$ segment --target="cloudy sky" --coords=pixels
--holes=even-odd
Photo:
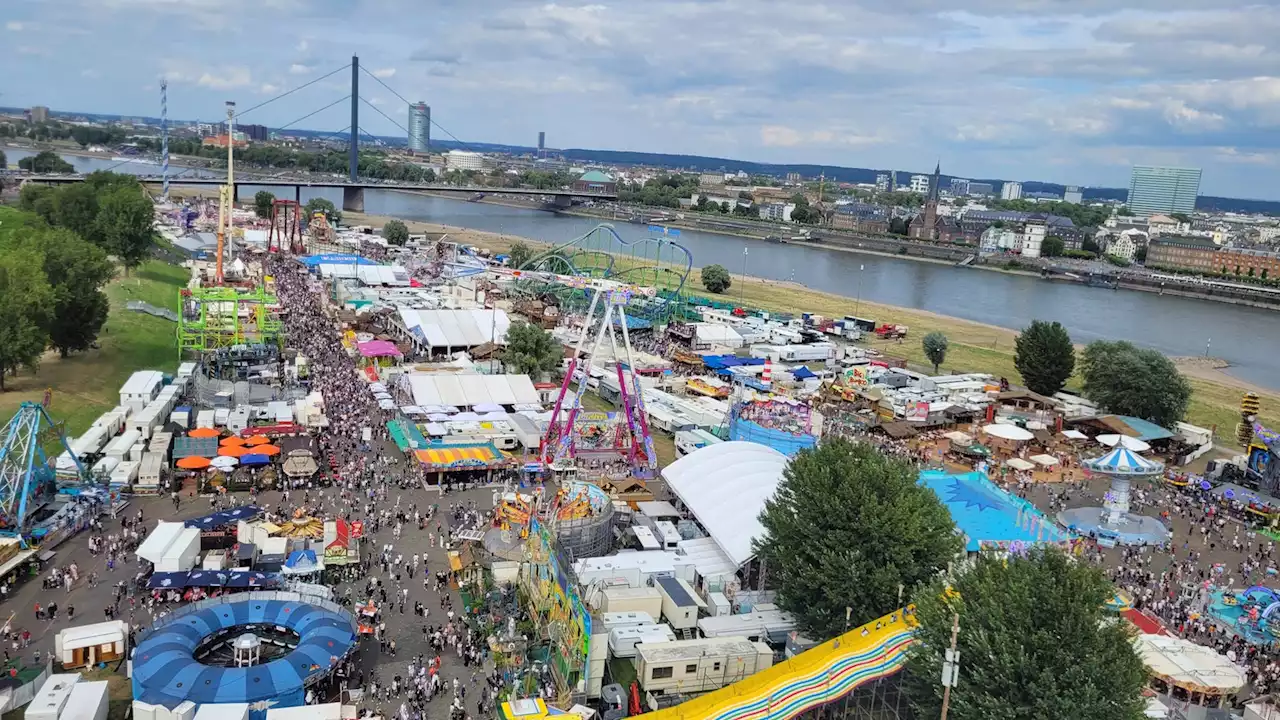
[[[8,72],[0,73],[0,104],[158,116],[158,78],[168,77],[171,117],[216,119],[226,99],[244,109],[345,65],[352,54],[407,100],[427,100],[439,125],[463,140],[530,144],[545,129],[549,145],[710,155],[771,162],[805,162],[924,171],[940,159],[945,172],[965,176],[1126,187],[1133,162],[1203,167],[1202,193],[1277,199],[1280,141],[1280,5],[1220,0],[797,0],[613,0],[538,2],[527,0],[0,0],[0,49]],[[340,73],[246,115],[244,121],[280,127],[349,93],[348,73]],[[404,102],[366,75],[359,94],[401,125],[407,123]],[[299,123],[298,127],[337,131],[349,124],[349,108],[340,103]],[[365,104],[360,125],[370,133],[395,135],[403,132]]]

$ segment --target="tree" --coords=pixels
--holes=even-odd
[[[33,173],[74,173],[75,169],[73,165],[65,160],[55,152],[46,149],[35,155],[19,159],[18,164],[20,169],[29,171]]]
[[[532,259],[533,255],[533,251],[527,243],[517,240],[511,246],[508,252],[509,258],[508,266],[515,269],[520,269]]]
[[[812,638],[827,638],[902,607],[905,600],[901,593],[935,576],[960,554],[964,547],[949,514],[933,491],[917,483],[917,468],[905,461],[884,455],[873,446],[838,437],[801,451],[789,462],[775,496],[766,501],[760,519],[764,532],[753,541],[753,548],[777,590],[779,606],[795,615],[802,634]]]
[[[1184,213],[1172,213],[1168,216],[1178,221],[1179,223],[1190,224],[1192,223],[1192,218],[1188,214]]]
[[[1090,237],[1087,237],[1081,241],[1081,249],[1084,251],[1096,254],[1100,252],[1100,247],[1094,238]]]
[[[563,348],[550,334],[540,327],[530,323],[517,321],[511,324],[506,333],[506,345],[502,357],[504,364],[518,374],[524,374],[537,377],[561,365],[564,358]]]
[[[950,691],[949,720],[1033,720],[1041,718],[1088,718],[1100,720],[1138,720],[1146,706],[1141,694],[1148,673],[1134,649],[1128,624],[1106,617],[1105,605],[1115,592],[1098,567],[1075,560],[1056,548],[1038,547],[1023,555],[1002,556],[986,553],[947,583],[940,578],[918,589],[912,596],[919,625],[915,641],[908,648],[903,683],[919,717],[932,718],[940,715],[943,689],[938,681],[945,651],[951,646],[953,620],[959,614],[959,631],[956,642],[961,660],[961,681]]]
[[[948,340],[944,333],[936,330],[925,335],[922,340],[922,345],[925,356],[933,365],[935,374],[937,373],[940,366],[945,360],[949,345]]]
[[[314,197],[307,202],[304,207],[305,218],[313,218],[317,212],[323,213],[330,224],[337,226],[341,221],[342,215],[331,201],[318,197]]]
[[[54,217],[53,224],[70,230],[89,242],[97,241],[96,223],[99,210],[97,189],[88,183],[73,183],[56,190],[53,196]]]
[[[893,235],[905,236],[908,232],[908,223],[904,218],[898,217],[894,217],[889,221],[888,228],[888,232]]]
[[[1041,255],[1044,257],[1058,257],[1062,255],[1065,249],[1065,244],[1063,238],[1056,236],[1049,236],[1042,242],[1041,249]]]
[[[701,268],[701,281],[704,287],[710,292],[718,294],[723,293],[729,289],[732,283],[731,275],[723,266],[716,264]]]
[[[1035,320],[1015,339],[1015,366],[1025,384],[1031,391],[1047,396],[1051,396],[1063,389],[1075,366],[1075,350],[1067,330],[1058,322],[1048,322]]]
[[[1086,396],[1112,413],[1138,417],[1165,427],[1171,427],[1185,416],[1191,394],[1191,386],[1169,358],[1154,350],[1137,347],[1126,341],[1095,341],[1086,347],[1081,356],[1081,373]]]
[[[89,349],[95,341],[108,316],[109,302],[103,288],[115,273],[105,251],[66,229],[59,228],[45,231],[37,240],[44,257],[44,273],[51,286],[53,297],[49,328],[49,342],[65,358],[71,352]]]
[[[270,191],[263,190],[255,193],[254,200],[254,210],[257,217],[261,219],[268,219],[272,216],[275,197]]]
[[[1145,263],[1147,255],[1148,248],[1146,246],[1138,247],[1135,253],[1135,261],[1141,263]],[[1267,272],[1263,269],[1263,273]]]
[[[5,390],[6,375],[15,374],[22,366],[34,371],[48,342],[48,326],[53,303],[53,295],[44,273],[32,270],[43,266],[40,254],[28,247],[11,247],[0,253],[0,393]]]
[[[116,257],[127,270],[137,267],[148,255],[154,242],[153,217],[154,212],[152,203],[136,185],[132,187],[122,186],[110,190],[100,197],[97,227],[101,246]]]
[[[4,152],[0,149],[0,170],[8,169],[7,158]]]
[[[392,219],[385,224],[382,233],[384,239],[391,244],[401,246],[405,244],[409,238],[409,231],[405,223],[397,219]]]
[[[19,208],[26,211],[35,213],[51,224],[56,221],[56,202],[57,190],[51,186],[28,183],[23,185],[19,193]]]

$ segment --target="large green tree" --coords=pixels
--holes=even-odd
[[[517,240],[511,246],[508,252],[509,257],[508,266],[514,269],[520,269],[531,260],[534,254],[533,250],[527,243]]]
[[[1171,427],[1185,417],[1192,391],[1190,384],[1170,359],[1157,351],[1138,347],[1126,341],[1095,341],[1087,346],[1082,354],[1080,363],[1085,395],[1111,413],[1140,417],[1164,427]]]
[[[19,209],[37,214],[47,222],[52,223],[56,221],[57,209],[57,189],[51,186],[31,183],[26,183],[19,192]]]
[[[959,681],[950,694],[948,720],[1140,720],[1146,703],[1140,694],[1148,676],[1132,645],[1128,625],[1105,616],[1104,606],[1115,591],[1096,566],[1077,561],[1054,548],[1037,548],[1024,555],[1002,557],[985,553],[951,580],[949,592],[943,580],[934,580],[913,594],[919,633],[909,648],[904,683],[920,718],[936,718],[940,715],[942,694],[940,679],[944,651],[950,647],[954,617],[959,614]]]
[[[925,335],[922,339],[922,348],[926,357],[933,366],[935,375],[938,371],[940,366],[945,360],[947,352],[949,348],[949,342],[945,334],[940,331],[934,331]]]
[[[933,491],[918,484],[916,467],[902,460],[888,457],[870,445],[834,437],[813,448],[800,451],[786,467],[780,487],[759,516],[764,532],[752,542],[754,550],[765,569],[769,584],[777,589],[779,606],[795,615],[801,631],[808,637],[825,639],[900,608],[909,590],[935,576],[959,555],[964,547],[948,512]]]
[[[268,219],[272,216],[273,204],[276,198],[270,191],[262,190],[255,193],[254,200],[254,211],[256,216],[261,219]]]
[[[732,281],[730,273],[722,265],[714,264],[702,268],[700,274],[702,284],[708,291],[718,294],[725,292],[731,287]]]
[[[46,150],[35,155],[22,158],[18,161],[19,168],[35,173],[71,173],[75,172],[74,166],[65,160],[54,151]]]
[[[514,322],[509,327],[506,334],[506,344],[502,356],[503,362],[510,371],[537,377],[558,367],[564,358],[563,348],[558,341],[542,328],[526,322]]]
[[[99,210],[97,222],[97,230],[101,246],[116,257],[126,270],[135,268],[147,258],[154,242],[154,211],[152,203],[136,184],[132,187],[120,186],[109,190],[99,197]]]
[[[402,246],[408,241],[410,233],[405,223],[397,219],[392,219],[385,224],[382,233],[383,238],[389,243],[393,245]]]
[[[1027,387],[1034,392],[1050,397],[1062,389],[1074,370],[1075,364],[1075,350],[1067,330],[1060,323],[1036,320],[1019,334],[1015,341],[1015,366]]]
[[[114,268],[105,251],[66,229],[57,228],[42,232],[35,239],[43,253],[45,275],[51,285],[53,301],[49,327],[49,342],[64,358],[71,352],[86,350],[95,342],[108,316],[109,301],[103,289],[114,273]]]
[[[43,265],[39,253],[27,247],[6,247],[0,253],[0,392],[5,390],[6,377],[24,367],[35,370],[48,341],[48,327],[53,307],[53,294],[44,274],[36,269]]]
[[[97,240],[96,224],[99,211],[98,200],[99,191],[89,182],[69,184],[58,189],[54,196],[54,224],[72,231],[87,241],[93,242]]]

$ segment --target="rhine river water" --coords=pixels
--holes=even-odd
[[[1210,354],[1230,362],[1233,376],[1280,391],[1280,312],[1128,290],[1108,290],[989,271],[836,250],[780,244],[695,231],[683,231],[678,241],[690,250],[695,266],[721,264],[736,276],[744,271],[751,276],[794,281],[810,288],[850,297],[847,314],[854,314],[857,299],[919,309],[1014,329],[1024,327],[1034,319],[1060,321],[1079,344],[1099,339],[1126,340],[1176,356]],[[585,234],[601,222],[595,219],[555,215],[547,212],[388,191],[366,191],[365,212],[468,228],[557,243]],[[647,226],[615,222],[615,229],[627,242],[648,238]],[[110,160],[67,157],[79,170],[94,171],[118,165]],[[303,189],[303,201],[317,195],[341,204],[341,190]],[[127,163],[113,168],[118,172],[155,173],[154,165]],[[28,153],[6,149],[11,164]],[[241,199],[249,198],[259,188],[241,187]]]

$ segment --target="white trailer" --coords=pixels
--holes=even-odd
[[[141,435],[137,430],[130,429],[110,441],[103,452],[104,455],[121,459],[125,458],[130,448],[141,440]]]
[[[198,411],[196,418],[196,428],[216,428],[215,421],[216,418],[215,411],[211,409],[207,409]]]

